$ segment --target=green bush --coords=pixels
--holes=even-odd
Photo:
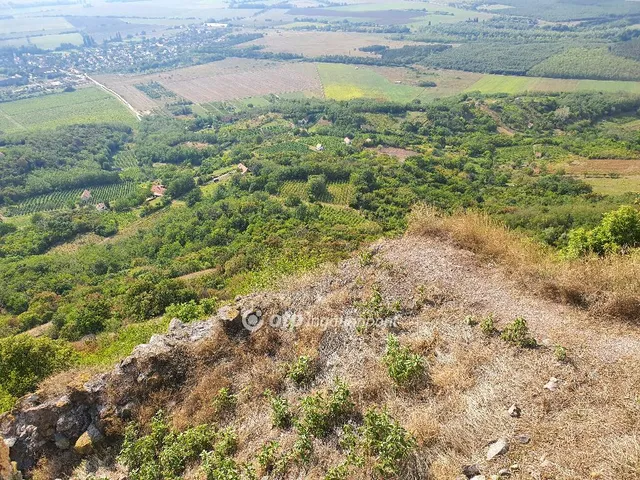
[[[311,381],[314,374],[312,360],[307,356],[300,356],[298,359],[290,364],[287,369],[287,377],[289,378],[298,385],[302,385]]]
[[[623,252],[626,250],[640,246],[640,211],[630,206],[622,206],[618,210],[605,214],[600,224],[591,230],[580,228],[570,231],[566,254],[573,258],[592,253],[603,255]]]
[[[286,399],[279,396],[275,396],[270,390],[266,390],[265,395],[269,400],[272,410],[272,423],[274,427],[283,428],[285,429],[290,427],[292,423],[293,417],[289,403]]]
[[[404,387],[417,384],[423,377],[425,373],[425,361],[423,357],[418,354],[412,353],[408,347],[401,346],[397,337],[390,334],[387,338],[387,346],[383,361],[388,371],[390,377],[394,380],[397,385]]]
[[[502,339],[508,342],[524,348],[534,348],[538,345],[536,341],[530,334],[526,320],[522,317],[518,317],[510,324],[504,328],[500,335]]]
[[[350,392],[346,384],[338,380],[333,388],[325,395],[321,392],[309,395],[303,398],[300,402],[300,408],[301,412],[299,421],[297,427],[300,434],[303,435],[307,434],[320,438],[324,437],[334,428],[347,418],[353,411],[354,405],[350,397]]]
[[[402,463],[416,447],[415,439],[385,411],[378,411],[373,409],[366,412],[364,418],[364,425],[360,428],[360,432],[365,450],[370,455],[375,458],[374,469],[384,478],[399,475]]]
[[[0,395],[5,399],[2,403],[7,404],[8,396],[19,397],[33,390],[40,381],[52,374],[68,367],[76,361],[76,355],[72,349],[64,343],[46,337],[36,338],[25,334],[0,340],[0,391],[5,393]]]
[[[489,336],[493,335],[496,331],[495,325],[492,314],[488,315],[488,316],[481,320],[480,324],[480,328],[483,333],[487,336]]]

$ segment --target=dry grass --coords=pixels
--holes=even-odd
[[[640,255],[636,254],[603,258],[593,257],[575,260],[562,259],[550,249],[532,241],[500,225],[485,214],[470,212],[447,216],[425,205],[414,209],[410,220],[409,235],[423,235],[451,240],[457,245],[478,254],[488,260],[499,262],[512,277],[520,282],[526,289],[543,295],[553,300],[585,308],[595,314],[609,316],[633,322],[640,320]]]

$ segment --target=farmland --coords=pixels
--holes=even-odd
[[[103,122],[121,122],[134,126],[137,120],[126,107],[111,95],[97,88],[90,87],[75,91],[0,104],[0,131],[9,132],[41,128],[54,128],[62,125]]]
[[[478,91],[485,94],[506,93],[511,94],[522,93],[528,91],[536,91],[549,92],[568,91],[566,92],[579,91],[623,92],[627,93],[640,94],[640,82],[622,81],[588,80],[580,80],[531,77],[500,75],[485,75],[476,82],[465,89],[467,91]]]
[[[326,98],[337,100],[346,100],[364,97],[375,98],[403,102],[411,101],[422,93],[424,89],[413,86],[394,83],[372,69],[340,64],[318,64],[318,69]]]
[[[266,51],[280,53],[291,53],[313,58],[325,55],[344,55],[366,57],[375,57],[374,53],[362,52],[359,48],[375,45],[383,45],[393,48],[399,48],[405,45],[416,45],[416,42],[391,40],[382,35],[368,34],[349,32],[305,32],[286,30],[277,30],[273,32],[266,32],[264,37],[242,45],[247,46],[255,45],[263,47]]]
[[[97,76],[96,79],[121,95],[139,111],[146,111],[159,108],[160,104],[142,93],[135,85],[156,82],[177,95],[195,103],[210,103],[273,94],[308,91],[321,93],[321,86],[315,65],[306,63],[292,63],[239,59],[228,59],[221,61],[157,74],[124,76]]]
[[[42,195],[34,196],[13,206],[7,208],[6,214],[12,216],[29,214],[38,212],[56,210],[77,204],[84,189],[71,189]],[[123,182],[123,183],[100,186],[90,188],[91,196],[91,204],[95,204],[101,202],[110,202],[124,197],[134,192],[137,186],[135,182]]]

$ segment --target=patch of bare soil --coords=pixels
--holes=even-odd
[[[400,162],[404,162],[407,158],[415,155],[419,155],[417,152],[410,150],[394,147],[379,147],[375,148],[368,148],[367,150],[373,151],[381,154],[388,155],[392,157],[397,158]]]

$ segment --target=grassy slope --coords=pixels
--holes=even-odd
[[[132,113],[121,103],[111,95],[97,88],[89,87],[72,92],[50,95],[0,104],[0,131],[11,132],[39,128],[53,128],[62,125],[103,122],[122,122],[133,126],[138,123]]]

